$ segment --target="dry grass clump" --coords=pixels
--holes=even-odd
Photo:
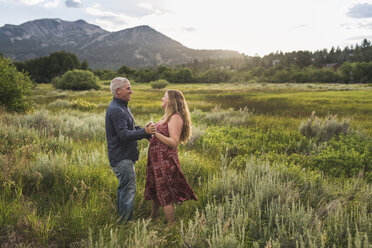
[[[206,127],[197,126],[193,126],[192,129],[192,136],[186,144],[185,146],[189,149],[192,149],[197,143],[200,138],[204,135],[206,131]]]
[[[254,110],[247,108],[249,107],[240,108],[239,110],[235,110],[232,108],[226,109],[222,109],[220,105],[216,105],[210,112],[204,112],[200,110],[194,110],[191,115],[204,123],[217,125],[216,124],[228,125],[229,124],[235,126],[245,126],[253,121]]]
[[[347,134],[351,132],[350,123],[349,119],[344,119],[341,121],[337,121],[337,115],[331,115],[327,116],[324,120],[319,119],[319,118],[316,114],[314,110],[310,117],[307,121],[301,123],[299,130],[303,135],[309,138],[314,138],[321,142],[327,141],[331,139],[331,138],[340,134]]]

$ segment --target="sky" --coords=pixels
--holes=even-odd
[[[273,52],[288,52],[304,50],[311,51],[340,47],[342,49],[348,46],[359,44],[365,39],[372,40],[372,1],[352,0],[232,0],[226,1],[216,0],[83,0],[0,0],[0,27],[9,24],[17,25],[33,20],[45,18],[59,18],[66,21],[74,21],[82,19],[91,24],[99,25],[104,30],[113,32],[141,25],[148,25],[156,30],[190,48],[197,49],[219,49],[234,50],[249,56],[263,56]]]

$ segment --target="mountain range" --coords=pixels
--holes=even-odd
[[[0,52],[6,57],[8,57],[15,61],[24,61],[39,57],[46,56],[53,52],[62,51],[73,53],[78,57],[81,62],[86,60],[90,68],[95,69],[117,69],[124,65],[137,68],[144,67],[162,65],[173,65],[189,63],[195,60],[202,61],[206,59],[236,58],[246,56],[235,51],[227,50],[199,50],[187,48],[180,43],[170,38],[148,26],[139,26],[115,32],[110,32],[102,29],[98,26],[90,24],[83,20],[79,20],[72,22],[66,21],[59,19],[41,19],[27,22],[20,25],[13,25],[7,24],[0,28]]]

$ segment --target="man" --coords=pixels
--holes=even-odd
[[[136,177],[134,168],[135,162],[139,159],[139,154],[137,148],[137,140],[150,137],[150,135],[155,134],[155,125],[152,123],[147,123],[144,129],[135,125],[134,119],[128,107],[128,102],[130,101],[132,92],[130,83],[127,78],[117,77],[111,81],[110,88],[113,95],[113,99],[107,110],[105,120],[107,145],[108,149],[108,158],[113,171],[117,176],[119,183],[117,191],[118,211],[122,219],[131,220],[132,218],[134,199],[136,191]]]

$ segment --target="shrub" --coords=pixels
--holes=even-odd
[[[231,108],[227,109],[221,109],[219,105],[217,105],[210,111],[212,112],[207,112],[204,117],[204,122],[211,124],[222,123],[226,124],[228,123],[234,126],[241,126],[246,125],[251,122],[252,122],[253,112],[253,111],[246,107],[237,111],[235,111]]]
[[[57,99],[57,100],[49,104],[48,107],[52,108],[53,109],[57,109],[70,108],[71,104],[68,100]]]
[[[163,79],[158,79],[160,80],[152,81],[150,84],[153,89],[162,89],[169,85],[169,82],[168,81]]]
[[[356,176],[363,176],[368,182],[372,182],[372,139],[353,134],[350,135],[340,135],[339,137],[330,139],[326,147],[319,152],[314,154],[306,163],[309,167],[316,167],[324,171],[329,175],[338,177],[343,176],[351,177]]]
[[[82,99],[77,99],[72,102],[72,108],[84,111],[88,110],[86,111],[92,110],[97,108],[97,105],[93,103],[88,102]]]
[[[287,82],[291,82],[293,78],[293,76],[289,71],[285,70],[277,70],[274,75],[271,77],[271,81],[273,82],[280,83]]]
[[[309,138],[315,138],[318,142],[322,142],[330,140],[334,136],[341,134],[339,133],[348,134],[350,131],[350,125],[349,121],[345,119],[339,122],[336,115],[329,115],[326,119],[322,121],[316,116],[315,111],[313,111],[310,117],[306,122],[302,122],[299,128],[300,133]]]
[[[91,72],[90,71],[78,70],[72,70],[74,71],[69,71],[62,75],[61,79],[56,79],[52,81],[53,86],[57,88],[57,89],[61,89],[66,90],[66,89],[73,90],[88,90],[93,89],[97,90],[100,89],[99,83],[99,79]]]
[[[110,69],[104,69],[102,70],[98,70],[94,72],[95,75],[99,77],[100,80],[110,80],[116,77],[117,76],[116,72]]]
[[[199,82],[208,83],[218,83],[227,82],[231,79],[233,74],[229,71],[227,70],[215,69],[211,69],[203,73],[202,74],[199,79],[201,81]]]
[[[25,111],[29,108],[30,104],[29,105],[27,97],[31,92],[32,82],[27,75],[17,71],[16,67],[12,63],[10,60],[2,57],[0,57],[0,106],[3,105],[6,110],[20,112]]]
[[[245,156],[250,155],[259,157],[265,154],[291,154],[299,151],[302,147],[298,147],[299,142],[306,142],[306,138],[302,136],[297,132],[293,132],[280,130],[272,130],[266,131],[256,128],[242,128],[230,126],[223,126],[219,127],[215,126],[211,126],[206,128],[205,134],[199,138],[197,144],[197,149],[207,150],[210,155],[217,157],[221,154],[225,154],[226,160],[235,160],[235,162],[241,161],[241,156]]]

